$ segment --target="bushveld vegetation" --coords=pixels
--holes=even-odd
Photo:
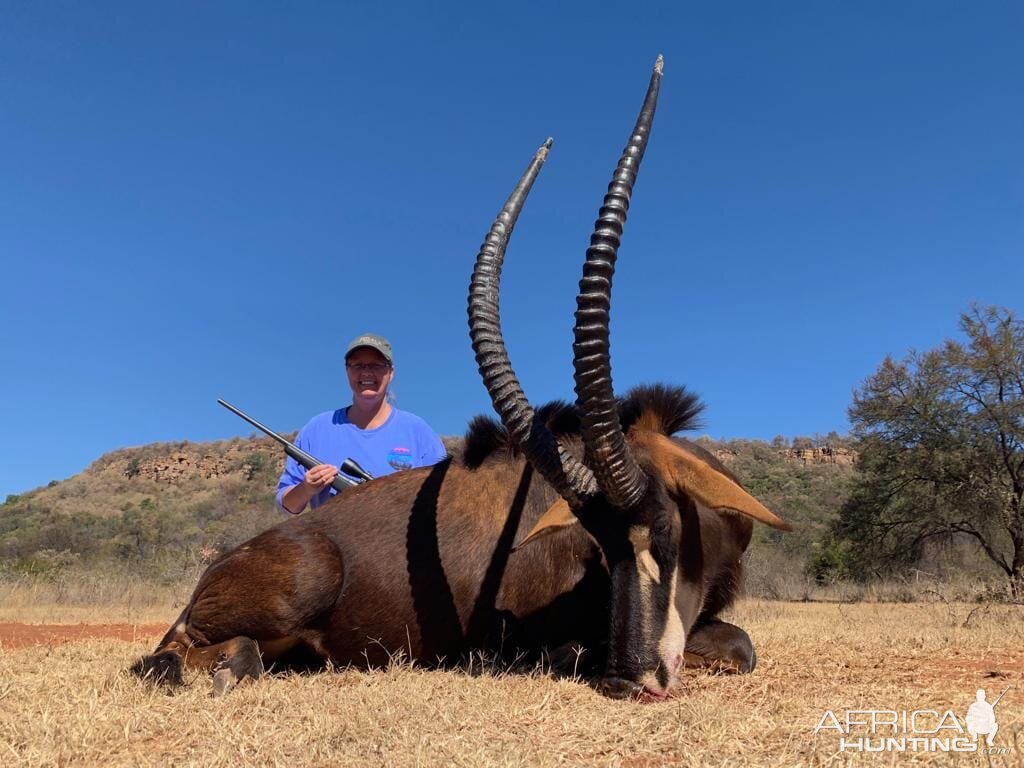
[[[794,526],[792,534],[757,525],[748,557],[748,594],[774,599],[912,599],[929,592],[969,599],[1020,598],[1024,593],[1024,342],[1024,325],[1009,309],[974,307],[960,318],[966,342],[948,341],[932,351],[912,352],[900,362],[887,358],[856,392],[850,415],[854,428],[851,436],[776,437],[773,441],[698,439],[699,443],[716,454],[754,495]],[[284,456],[270,440],[256,437],[209,443],[162,443],[111,452],[75,477],[7,499],[0,507],[0,580],[34,579],[45,582],[81,578],[82,573],[125,573],[160,584],[187,582],[216,555],[282,520],[272,498]],[[449,452],[459,451],[459,439],[447,438]]]
[[[974,552],[1002,574],[1009,593],[1024,598],[1024,323],[1007,309],[974,307],[960,318],[966,343],[950,340],[934,350],[910,353],[904,360],[887,359],[856,393],[849,413],[861,455],[861,467],[835,529],[836,570],[861,578],[900,572],[920,561],[925,550],[971,541]]]
[[[166,443],[116,451],[102,457],[80,475],[9,499],[0,507],[0,581],[53,585],[53,595],[74,585],[140,580],[168,586],[190,583],[216,554],[279,522],[283,515],[274,508],[273,493],[283,459],[275,445],[260,437],[210,443]],[[921,591],[907,587],[907,578],[891,573],[883,585],[846,582],[836,576],[833,531],[854,479],[852,443],[834,434],[772,441],[699,439],[701,445],[716,453],[755,495],[793,524],[796,530],[788,535],[757,525],[749,556],[748,594],[778,599],[844,598],[913,599]],[[951,580],[965,584],[978,564],[965,543],[960,550],[945,548],[934,557],[926,553],[910,577],[916,585],[947,591]],[[457,451],[457,440],[448,440],[450,448]]]
[[[0,578],[34,577],[55,580],[70,572],[100,570],[113,574],[120,570],[158,582],[171,583],[188,576],[217,553],[254,535],[281,520],[273,505],[273,492],[282,458],[267,439],[237,439],[213,443],[166,443],[116,451],[102,457],[81,474],[25,494],[9,497],[0,508]]]

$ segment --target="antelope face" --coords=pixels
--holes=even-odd
[[[601,692],[614,697],[666,698],[678,683],[683,663],[686,635],[680,585],[683,530],[681,511],[660,482],[650,482],[644,500],[629,516],[629,522],[619,534],[623,540],[619,546],[605,543],[602,548],[609,556],[612,584],[608,659],[605,674],[600,684]]]

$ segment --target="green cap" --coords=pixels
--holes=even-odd
[[[389,364],[393,364],[393,356],[392,347],[389,341],[385,338],[379,335],[371,333],[365,333],[358,336],[351,341],[348,346],[345,355],[346,360],[353,351],[359,348],[366,347],[373,349],[385,357]]]

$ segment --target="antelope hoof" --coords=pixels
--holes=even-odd
[[[237,685],[238,681],[230,668],[224,668],[217,671],[213,677],[213,693],[214,697],[218,698],[223,696]]]

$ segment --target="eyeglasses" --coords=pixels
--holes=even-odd
[[[378,363],[346,363],[346,368],[358,372],[369,372],[377,375],[381,375],[385,373],[390,369],[390,365],[386,363]]]

